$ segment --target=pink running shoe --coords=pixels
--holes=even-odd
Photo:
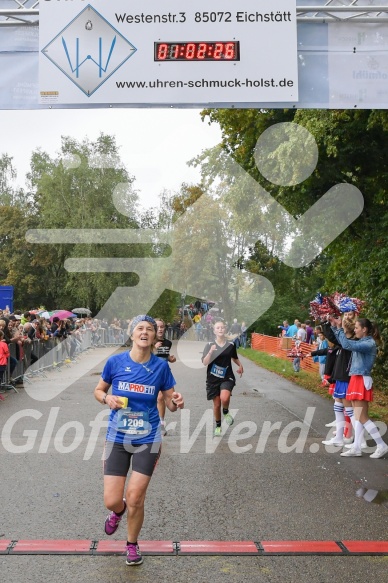
[[[125,507],[123,512],[120,516],[113,511],[108,515],[105,521],[105,533],[110,536],[111,535],[115,533],[125,513],[126,508],[126,504],[124,500]]]
[[[129,544],[126,546],[127,554],[126,563],[127,565],[132,566],[139,565],[143,563],[143,558],[139,549],[139,548],[138,544]]]

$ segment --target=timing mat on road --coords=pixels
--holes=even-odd
[[[319,541],[295,540],[293,541],[190,541],[139,541],[140,550],[144,555],[157,556],[196,556],[201,555],[250,556],[303,555],[353,556],[368,555],[388,555],[388,541]],[[121,555],[125,554],[126,541],[106,540],[101,541],[91,540],[45,540],[0,540],[0,555],[85,555],[100,556]]]

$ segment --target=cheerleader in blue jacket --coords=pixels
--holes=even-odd
[[[366,318],[360,318],[356,320],[354,332],[357,340],[351,340],[346,337],[342,324],[342,318],[330,317],[332,329],[340,345],[347,350],[352,352],[351,362],[349,371],[350,379],[346,395],[346,400],[351,401],[354,410],[355,424],[355,435],[353,447],[339,455],[346,457],[358,457],[362,456],[361,445],[364,428],[376,442],[377,447],[375,451],[370,457],[374,459],[379,459],[388,453],[388,446],[383,440],[376,425],[370,419],[368,415],[369,402],[373,401],[373,383],[371,375],[371,371],[376,358],[377,350],[377,343],[381,339],[376,325]]]

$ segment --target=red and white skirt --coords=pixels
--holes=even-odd
[[[350,401],[355,400],[367,401],[369,402],[373,401],[373,386],[369,391],[365,387],[363,377],[362,375],[351,375],[350,380],[346,395],[346,399]]]

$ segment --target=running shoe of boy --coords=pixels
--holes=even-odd
[[[229,412],[224,415],[224,418],[227,424],[230,426],[234,423],[234,420],[231,414]]]

